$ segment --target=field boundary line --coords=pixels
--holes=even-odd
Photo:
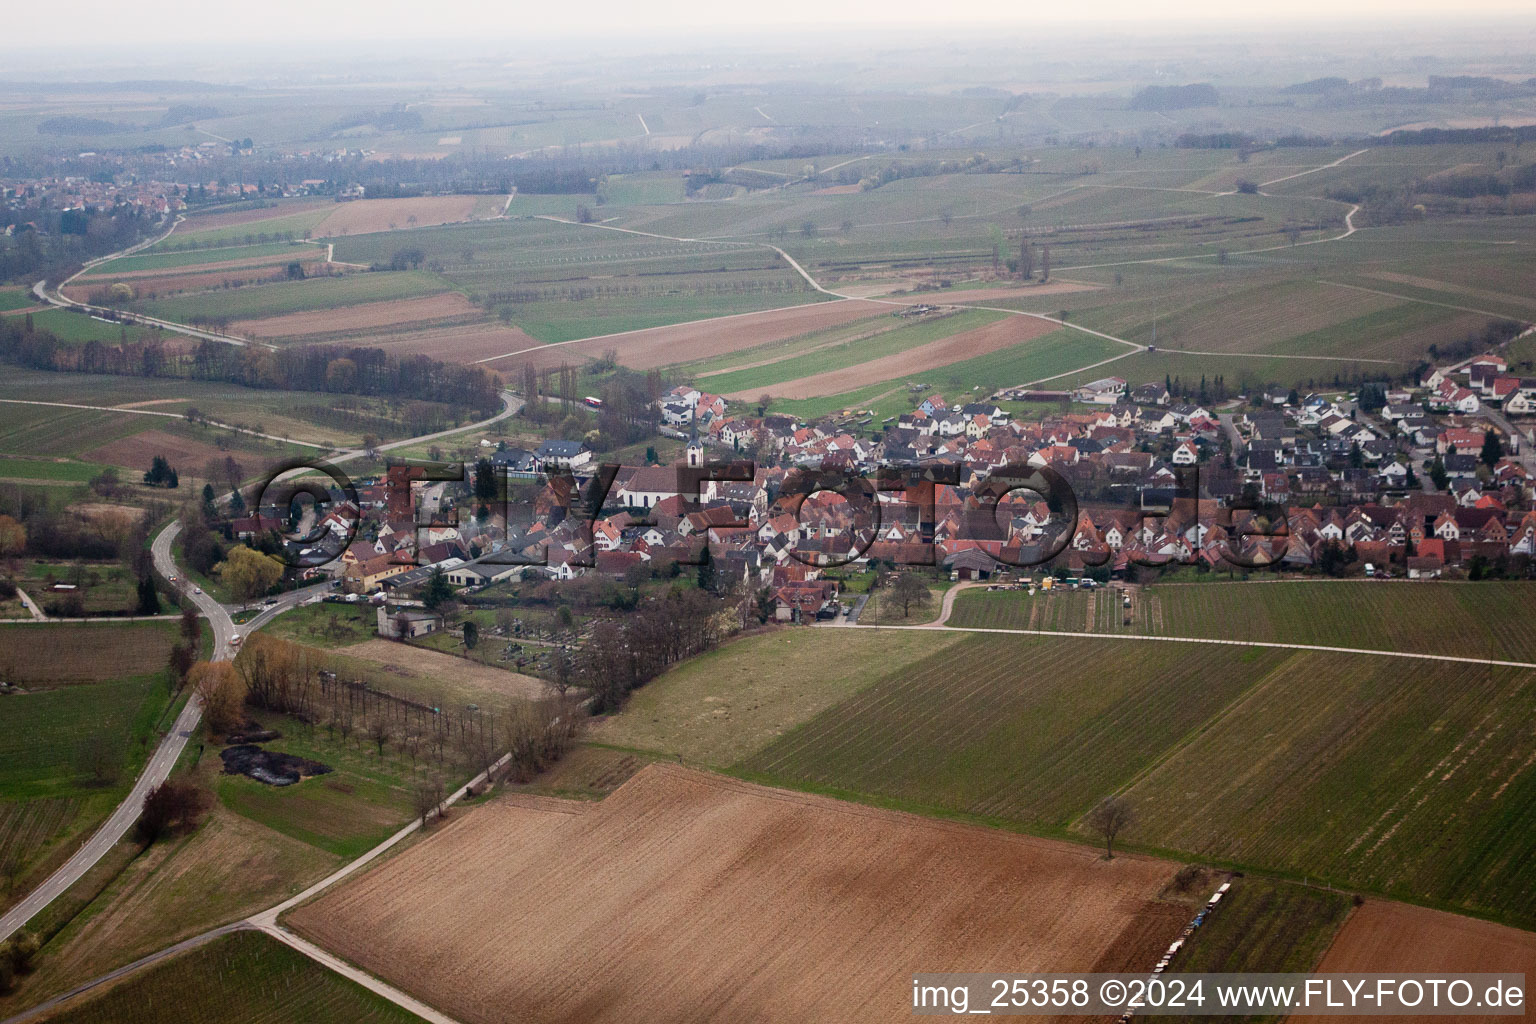
[[[1225,357],[1268,359],[1279,359],[1321,361],[1338,361],[1356,363],[1368,363],[1390,365],[1406,365],[1406,361],[1400,361],[1377,358],[1289,354],[1276,354],[1257,352],[1225,352],[1163,348],[1158,348],[1160,353],[1227,358]]]
[[[1521,318],[1481,309],[1414,297],[1347,283],[1322,279],[1317,279],[1317,283],[1340,288],[1345,288],[1406,301],[1506,320],[1517,320]]]
[[[339,957],[273,924],[272,926],[257,926],[257,930],[286,945],[339,976],[355,983],[432,1024],[460,1024],[460,1022],[366,972],[356,968]]]
[[[0,403],[64,408],[88,411],[95,411],[164,417],[176,420],[185,420],[184,414],[153,410],[101,406],[72,403],[0,398]],[[213,420],[203,420],[206,425],[247,435],[324,451],[332,449],[318,443],[301,441],[283,436],[264,433]]]
[[[677,327],[682,327],[814,307],[829,307],[835,304],[818,300],[807,303],[712,317],[706,317],[683,322],[628,330],[558,342],[542,343],[514,351],[476,360],[471,365],[476,365],[524,354],[582,343],[614,339],[645,332]],[[853,301],[877,301],[868,299],[857,299]]]
[[[1256,255],[1288,250],[1314,245],[1345,240],[1360,230],[1353,222],[1354,216],[1362,210],[1360,204],[1351,204],[1350,210],[1345,214],[1344,223],[1345,230],[1338,235],[1286,244],[1246,250],[1227,251],[1228,256]],[[1195,253],[1173,256],[1117,261],[1105,263],[1059,267],[1059,271],[1069,271],[1149,264],[1169,263],[1190,260],[1214,259],[1221,257],[1221,251],[1206,253]],[[1342,200],[1327,200],[1335,203]]]
[[[838,292],[823,286],[796,260],[780,247],[767,243],[717,240],[672,236],[598,223],[581,224],[561,218],[545,215],[539,219],[580,226],[603,229],[685,243],[711,242],[715,244],[767,249],[779,254],[814,290],[841,300],[856,300],[903,308],[913,304],[907,301],[856,296]],[[1093,369],[1146,350],[1146,346],[1044,314],[1003,307],[947,303],[973,309],[992,310],[1015,316],[1026,316],[1128,346],[1127,351],[1103,360],[1059,374],[1008,387],[1028,386]],[[1355,230],[1349,220],[1358,206],[1345,218],[1348,229],[1343,238]],[[697,323],[720,318],[705,318]],[[537,349],[525,349],[521,352],[533,351]]]
[[[149,954],[100,976],[87,981],[3,1020],[0,1024],[19,1024],[45,1014],[73,999],[102,986],[120,979],[163,960],[199,947],[225,935],[244,930],[252,930],[253,926],[240,921],[196,935],[175,944]]]
[[[1536,663],[1530,662],[1453,655],[1256,640],[1138,634],[1091,633],[1063,630],[1041,630],[1017,628],[954,626],[933,624],[915,625],[871,624],[863,625],[830,624],[820,628],[846,628],[920,630],[942,630],[988,634],[1094,638],[1110,640],[1191,643],[1333,653],[1341,653],[1524,669],[1536,669]]]
[[[1259,183],[1257,187],[1261,188],[1339,166],[1351,159],[1369,152],[1371,147],[1366,147],[1324,165]]]

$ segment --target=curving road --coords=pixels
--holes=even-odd
[[[12,934],[66,890],[128,833],[138,819],[146,795],[168,777],[200,720],[201,703],[194,693],[187,701],[172,727],[148,761],[129,793],[107,820],[75,853],[63,866],[0,918],[0,941]],[[231,637],[237,632],[228,612],[208,594],[185,594],[210,621],[214,640],[213,659],[229,659],[232,655]],[[181,526],[174,521],[156,537],[151,547],[155,569],[167,578],[177,573],[170,547]]]
[[[103,825],[57,871],[0,918],[0,942],[11,935],[77,881],[129,832],[139,817],[145,796],[169,776],[199,723],[202,709],[200,700],[193,693],[126,796]],[[232,640],[241,630],[254,631],[310,596],[329,590],[327,583],[284,593],[274,603],[240,628],[235,625],[230,610],[209,595],[180,587],[184,599],[190,601],[210,623],[213,636],[212,660],[231,660],[236,652]],[[515,414],[524,403],[507,392],[501,393],[502,412],[480,422],[380,446],[381,451],[425,443],[456,433],[481,428]],[[172,554],[173,544],[180,531],[180,521],[173,521],[156,536],[151,547],[155,569],[167,581],[179,573]],[[363,457],[362,450],[348,450],[332,458],[335,463]]]

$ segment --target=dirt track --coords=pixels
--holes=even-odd
[[[1424,972],[1442,974],[1449,972],[1523,972],[1528,980],[1536,975],[1536,934],[1484,921],[1410,905],[1371,900],[1351,914],[1316,970],[1320,973],[1339,972]],[[1457,1016],[1458,1024],[1486,1021],[1490,1024],[1510,1018],[1493,1016]],[[1289,1024],[1320,1024],[1337,1018],[1292,1016]],[[1378,1016],[1372,1021],[1421,1021],[1425,1018]]]
[[[1055,323],[1031,317],[1009,316],[991,324],[853,366],[821,373],[776,385],[752,389],[753,394],[735,393],[724,397],[749,401],[765,391],[777,398],[798,399],[840,394],[986,354],[1036,338],[1057,329]]]
[[[1149,935],[1147,900],[1171,877],[1175,864],[1129,856],[1106,862],[1090,849],[760,787],[667,765],[651,765],[591,810],[566,813],[503,801],[476,811],[380,868],[294,912],[289,923],[304,935],[464,1022],[593,1022],[892,1021],[909,1016],[911,971],[1086,970],[1175,935],[1184,915],[1154,913]]]

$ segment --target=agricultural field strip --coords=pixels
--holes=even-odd
[[[1095,638],[1100,639],[1206,644],[1352,654],[1525,669],[1536,669],[1536,662],[1480,658],[1465,656],[1268,641],[1213,638],[1206,637],[1103,633],[1063,630],[954,626],[941,624],[901,625],[855,623],[830,625],[822,628],[940,630],[992,634]]]
[[[726,395],[855,367],[884,357],[908,355],[937,342],[947,342],[969,332],[977,331],[1004,318],[988,315],[988,311],[961,312],[951,317],[923,322],[890,324],[887,328],[843,341],[835,341],[775,359],[764,360],[754,365],[731,368],[700,376],[715,392]]]
[[[320,255],[318,250],[298,250],[298,245],[327,247],[328,243],[307,241],[297,241],[207,248],[182,252],[142,254],[117,258],[108,270],[108,264],[98,264],[78,275],[83,278],[103,278],[126,274],[138,277],[210,272],[207,264],[215,264],[218,270],[224,265],[251,266],[278,263],[298,257],[308,260]]]
[[[46,401],[0,398],[0,403],[34,406],[40,406],[136,415],[153,416],[181,420],[185,418],[182,414],[153,410],[100,406]],[[320,450],[331,450],[322,445],[255,431],[215,421],[206,421],[210,426],[264,439]]]
[[[1505,314],[1469,307],[1404,295],[1347,283],[1320,279],[1318,283],[1334,287],[1350,289],[1416,303],[1486,316],[1497,319],[1507,319]],[[1360,360],[1379,362],[1384,360]]]
[[[189,938],[157,951],[50,998],[28,1009],[3,1020],[0,1024],[19,1024],[45,1016],[58,1007],[80,995],[104,985],[111,983],[168,958],[193,950],[232,932],[254,929],[248,922],[240,921]]]
[[[475,360],[473,364],[483,364],[534,352],[538,352],[560,347],[619,338],[655,330],[655,327],[646,327],[557,342],[540,343],[514,351]],[[819,301],[790,306],[776,307],[770,310],[757,310],[714,317],[708,317],[666,325],[672,328],[692,326],[707,323],[722,322],[745,317],[761,315],[764,311],[776,313],[824,305]]]
[[[1360,363],[1368,363],[1395,366],[1405,365],[1402,361],[1367,357],[1263,353],[1241,352],[1223,352],[1203,350],[1194,350],[1159,347],[1159,352],[1167,354],[1199,356],[1265,359]]]
[[[1352,204],[1344,219],[1345,230],[1338,235],[1298,242],[1294,245],[1284,244],[1246,250],[1228,251],[1227,256],[1256,255],[1289,250],[1300,247],[1342,241],[1350,237],[1360,230],[1353,224],[1353,218],[1361,209],[1360,204]],[[1147,264],[1174,263],[1189,260],[1216,259],[1220,257],[1220,252],[1213,252],[1117,261],[1061,267],[1059,271],[1073,271]]]
[[[340,958],[275,925],[260,926],[259,930],[333,972],[356,983],[407,1011],[433,1024],[460,1024],[456,1020],[399,990],[368,973],[352,966]]]
[[[1278,245],[1254,249],[1228,252],[1227,256],[1244,255],[1255,255],[1344,240],[1355,234],[1359,229],[1353,224],[1353,217],[1361,211],[1361,204],[1350,204],[1350,209],[1344,216],[1344,231],[1337,235],[1290,244]],[[1186,260],[1213,259],[1220,257],[1221,252],[1211,252],[1178,256],[1160,257],[1060,267],[1059,271],[1070,271],[1147,264],[1173,263]],[[1343,202],[1338,200],[1329,200],[1324,197],[1282,197],[1287,198],[1307,198],[1332,202]]]
[[[1128,346],[1128,351],[1068,372],[1074,373],[1095,368],[1128,356],[1145,351],[1146,346],[1102,332],[1079,326],[1045,314],[998,307],[972,305],[965,308],[989,310],[1038,319]],[[800,263],[778,246],[753,242],[728,243],[729,244],[767,248],[779,254],[811,287],[820,292],[844,300],[862,298],[831,290],[821,285]],[[589,224],[584,226],[685,242],[695,242],[700,240],[658,234],[603,224]],[[872,298],[861,300],[904,308],[910,303],[887,299]],[[518,355],[546,347],[538,346],[490,358],[499,359]],[[544,215],[541,219],[565,223],[575,223]],[[1041,380],[1049,380],[1068,374],[1058,374]],[[1033,385],[1042,381],[1026,382]]]
[[[81,269],[57,285],[52,296],[46,289],[46,279],[35,282],[33,292],[39,300],[57,308],[74,309],[95,313],[96,307],[70,300],[62,290],[82,275],[111,261],[138,253],[162,241],[169,236],[184,219],[186,215],[179,215],[164,233],[114,253],[86,262]],[[161,320],[141,314],[120,314],[133,321],[163,328],[192,337],[243,347],[247,344],[244,340],[194,328],[188,325]],[[266,345],[268,349],[276,351],[276,346]]]

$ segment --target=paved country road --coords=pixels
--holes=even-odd
[[[128,833],[138,819],[145,796],[168,777],[201,719],[201,703],[195,694],[190,697],[131,789],[106,822],[48,879],[0,917],[0,941],[11,935],[77,881]],[[182,598],[191,601],[210,624],[214,636],[212,660],[230,660],[236,652],[231,640],[240,630],[253,631],[306,598],[328,589],[322,585],[282,594],[274,607],[266,609],[242,627],[235,626],[229,609],[207,594],[183,589]],[[501,413],[474,424],[381,445],[380,452],[428,442],[463,431],[480,428],[517,413],[522,401],[503,391]],[[180,531],[180,522],[172,522],[156,536],[151,547],[155,570],[166,580],[179,574],[172,553],[173,544]],[[360,450],[348,450],[332,458],[332,462],[350,461],[366,454]],[[49,628],[41,623],[35,628]]]
[[[151,757],[128,794],[107,820],[75,853],[62,867],[0,918],[0,939],[9,936],[66,890],[127,834],[138,818],[146,795],[168,777],[200,720],[201,704],[195,694],[189,698],[173,725]],[[230,640],[236,630],[229,613],[209,595],[187,592],[185,596],[210,620],[214,638],[213,659],[229,659],[234,652]],[[167,578],[177,573],[170,546],[179,532],[180,524],[173,522],[154,539],[152,553],[156,570]],[[102,651],[102,657],[110,657],[110,651]]]

